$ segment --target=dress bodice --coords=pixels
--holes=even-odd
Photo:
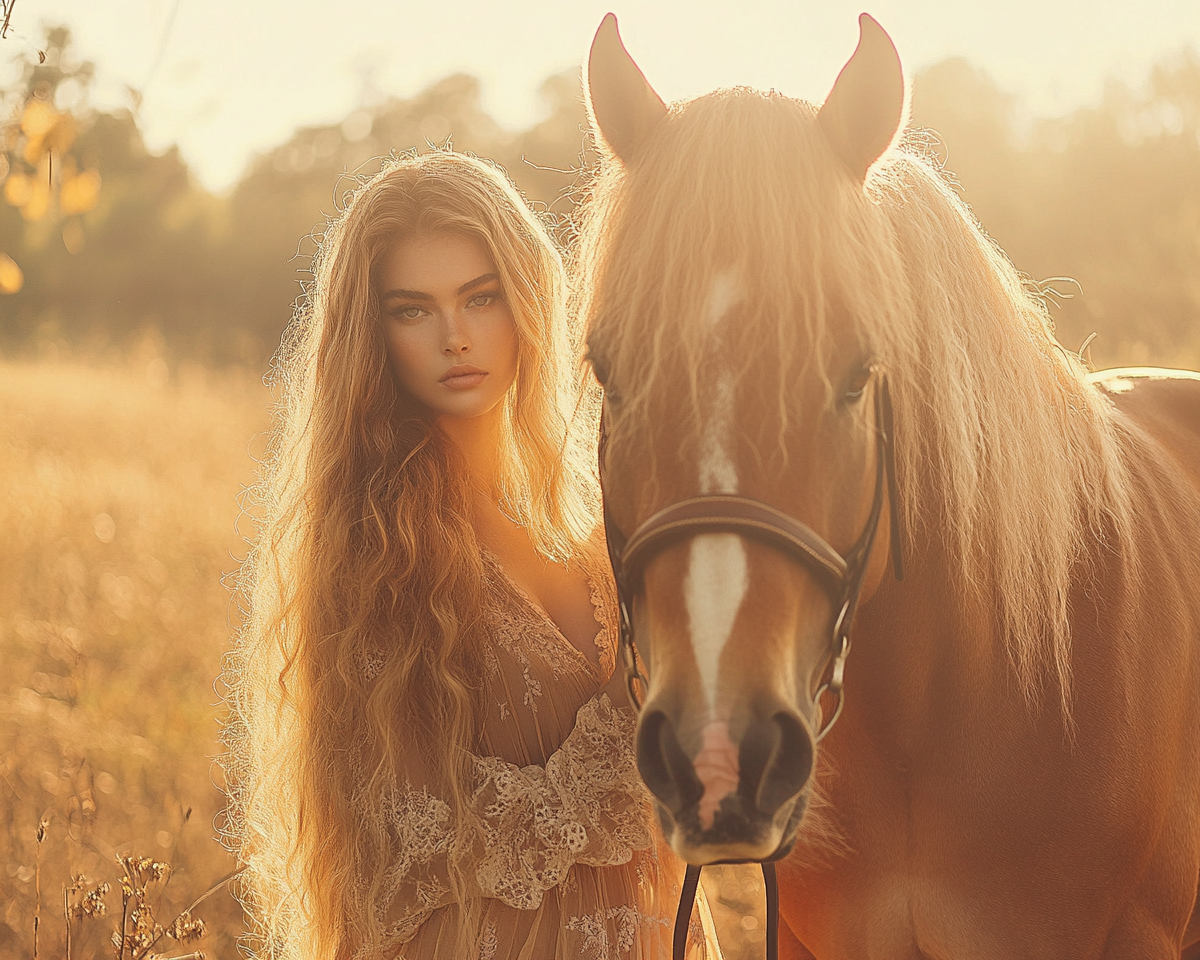
[[[580,559],[588,576],[598,629],[594,662],[568,640],[543,611],[504,572],[498,561],[484,550],[486,635],[480,751],[473,759],[472,803],[456,816],[447,802],[428,790],[397,779],[386,806],[395,857],[378,905],[388,917],[384,949],[369,956],[435,960],[450,956],[462,917],[448,882],[447,857],[455,857],[478,905],[479,955],[484,960],[579,958],[583,960],[643,960],[668,956],[682,866],[657,838],[648,795],[637,773],[633,750],[635,718],[629,707],[615,707],[600,689],[616,665],[615,597],[602,552],[593,550]],[[696,926],[690,957],[716,957],[715,938],[706,954],[704,933]]]

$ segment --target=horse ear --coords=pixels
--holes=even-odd
[[[618,33],[616,16],[609,12],[603,19],[595,35],[588,59],[585,91],[593,129],[621,161],[629,163],[643,139],[667,114],[667,107],[650,85],[625,48]]]
[[[818,116],[818,121],[835,151],[856,178],[863,182],[869,168],[889,146],[901,126],[904,104],[904,82],[899,56],[889,36],[871,16],[863,12],[859,18],[860,38],[855,52],[840,73]]]

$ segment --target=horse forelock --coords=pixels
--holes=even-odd
[[[702,449],[705,425],[723,374],[736,387],[748,378],[777,387],[775,409],[764,413],[783,431],[798,414],[796,393],[788,387],[800,369],[825,379],[824,330],[826,315],[820,224],[798,219],[820,213],[819,195],[826,190],[850,193],[832,164],[817,177],[806,176],[801,159],[819,135],[810,104],[733,89],[694,102],[677,112],[634,171],[601,179],[585,225],[581,261],[592,347],[619,373],[620,411],[614,411],[614,444],[622,443],[622,433],[637,433],[652,409],[672,411],[670,428],[681,449]]]
[[[947,545],[963,596],[988,608],[1031,702],[1049,683],[1070,718],[1070,587],[1105,532],[1117,547],[1130,543],[1131,508],[1120,438],[1108,402],[1086,383],[1083,365],[1055,342],[1045,306],[981,229],[930,159],[904,144],[876,166],[864,189],[845,175],[820,131],[813,106],[783,97],[733,89],[676,107],[630,170],[614,168],[598,180],[585,222],[580,266],[587,299],[581,301],[594,352],[604,356],[619,395],[609,442],[649,464],[651,487],[665,470],[697,469],[677,462],[680,449],[711,464],[709,484],[726,468],[706,444],[716,404],[728,412],[745,381],[771,385],[776,393],[770,410],[738,407],[728,428],[735,433],[767,421],[775,426],[787,462],[786,437],[797,419],[816,413],[800,406],[799,397],[833,399],[838,358],[873,353],[886,364],[895,402],[902,505],[911,538],[936,536]]]

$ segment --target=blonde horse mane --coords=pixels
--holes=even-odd
[[[618,373],[619,408],[609,442],[646,445],[644,425],[651,410],[678,409],[679,421],[660,425],[686,439],[699,434],[704,386],[695,373],[711,344],[712,326],[704,322],[714,279],[734,268],[748,293],[737,314],[737,334],[720,342],[724,362],[776,388],[780,438],[801,415],[795,385],[802,376],[820,376],[832,401],[831,363],[836,349],[875,354],[886,364],[895,401],[901,495],[910,541],[934,535],[945,544],[963,599],[991,612],[1025,696],[1035,705],[1049,684],[1069,722],[1071,694],[1069,600],[1072,582],[1085,573],[1099,541],[1117,550],[1129,544],[1131,508],[1119,429],[1108,401],[1087,384],[1083,363],[1056,342],[1045,305],[988,237],[913,137],[876,164],[864,188],[845,173],[823,136],[811,104],[738,87],[677,106],[629,170],[611,161],[598,176],[586,205],[578,266],[584,292],[578,306],[591,331],[592,355]]]

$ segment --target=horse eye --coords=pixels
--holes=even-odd
[[[862,398],[865,392],[866,387],[872,375],[872,367],[868,365],[861,368],[855,375],[844,395],[845,399],[849,401],[855,401]]]
[[[594,352],[589,351],[585,359],[592,365],[594,374],[597,380],[602,386],[606,386],[609,379],[609,371],[608,364],[605,358]]]

